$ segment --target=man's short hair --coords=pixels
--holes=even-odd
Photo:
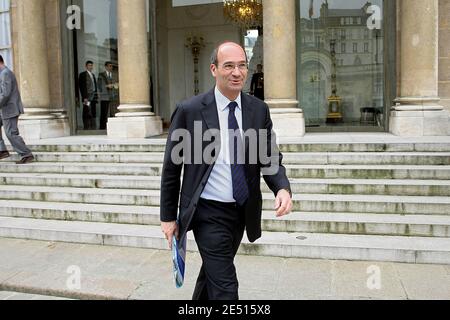
[[[0,57],[0,63],[3,64],[4,64],[4,60],[1,54]]]
[[[210,58],[211,64],[218,66],[218,54],[220,47],[227,43],[230,43],[238,45],[242,48],[245,54],[246,60],[247,64],[248,63],[248,59],[247,54],[244,48],[238,44],[232,41],[225,41],[221,43],[213,50],[213,51]]]
[[[114,64],[110,61],[106,61],[104,65],[105,67],[109,65],[113,65]]]
[[[86,66],[90,64],[94,64],[94,62],[89,60],[88,61],[87,60],[85,64]]]

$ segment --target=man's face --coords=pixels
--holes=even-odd
[[[242,90],[246,81],[248,72],[246,57],[245,53],[241,47],[232,43],[228,43],[221,46],[218,53],[218,66],[211,64],[211,71],[216,80],[216,85],[223,95],[233,97],[238,95]]]
[[[107,64],[105,68],[108,72],[112,72],[113,70],[113,65],[111,64],[108,64],[108,66]]]
[[[94,65],[92,64],[88,64],[87,63],[86,68],[88,71],[92,72],[94,68]]]

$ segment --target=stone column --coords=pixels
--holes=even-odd
[[[390,132],[399,136],[430,136],[447,135],[448,127],[448,112],[439,104],[438,89],[438,0],[401,0],[400,7],[401,12],[400,19],[400,80],[399,97],[395,100],[396,104],[391,110],[390,125]]]
[[[274,129],[278,136],[303,136],[305,133],[305,124],[303,112],[299,107],[299,103],[297,99],[296,40],[296,29],[295,10],[296,12],[295,0],[263,0],[264,38],[264,71],[265,77],[264,82],[266,102],[271,109],[271,113],[274,124]]]
[[[151,112],[150,99],[150,75],[148,42],[147,33],[146,0],[121,0],[117,2],[118,8],[118,43],[119,65],[120,104],[118,113],[115,118],[110,118],[108,122],[108,136],[116,138],[144,138],[162,134],[162,120]]]
[[[25,114],[20,117],[19,128],[23,137],[27,139],[37,139],[67,136],[70,132],[67,119],[58,119],[51,113],[50,102],[49,72],[47,56],[47,36],[45,10],[45,0],[22,0],[17,2],[17,29],[18,42],[17,49],[19,69],[19,84],[22,98],[25,110]]]

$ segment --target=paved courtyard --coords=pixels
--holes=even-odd
[[[169,251],[164,251],[134,248],[47,242],[0,238],[0,255],[2,259],[0,266],[0,299],[54,299],[50,296],[77,299],[102,299],[189,300],[191,296],[201,261],[198,253],[188,253],[187,259],[186,284],[182,289],[175,289],[171,271],[171,255]],[[237,256],[236,263],[240,285],[240,294],[242,300],[263,300],[344,299],[450,299],[450,265],[425,265],[382,262],[366,262],[296,259],[250,256]],[[26,296],[22,292],[32,294]]]

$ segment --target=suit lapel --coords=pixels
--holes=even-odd
[[[213,89],[206,94],[202,102],[204,106],[203,107],[201,112],[205,123],[208,129],[220,129],[220,125],[218,113],[217,109],[217,105],[215,99],[214,93],[214,89]]]
[[[243,130],[244,134],[248,129],[254,128],[253,122],[254,116],[253,106],[250,99],[249,98],[246,94],[242,93],[241,95],[242,111],[242,122]],[[247,155],[248,153],[249,143],[249,139],[244,139],[245,141],[245,151]]]

